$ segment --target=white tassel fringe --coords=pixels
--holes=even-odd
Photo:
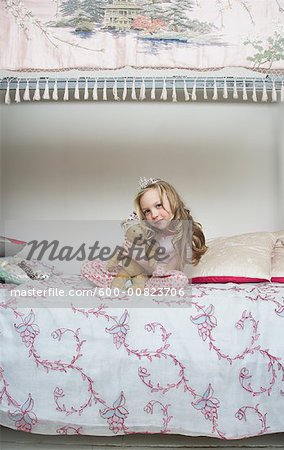
[[[141,86],[140,89],[139,100],[143,101],[146,97],[145,82],[144,78],[142,78]]]
[[[84,94],[84,100],[88,100],[89,96],[88,81],[87,77],[85,81]]]
[[[68,80],[66,80],[64,94],[63,99],[64,101],[68,101],[69,99],[69,91]]]
[[[49,82],[47,78],[44,91],[42,99],[43,98],[44,100],[48,100],[50,99],[49,88]]]
[[[208,99],[207,90],[207,81],[205,78],[204,82],[203,91],[203,96],[204,100],[207,100]]]
[[[58,92],[57,79],[55,79],[54,87],[53,89],[52,98],[54,101],[58,101]]]
[[[272,102],[277,102],[277,93],[275,85],[275,81],[273,79],[272,88]]]
[[[163,85],[160,99],[164,101],[168,100],[167,99],[167,91],[166,84],[166,80],[164,77],[163,84]]]
[[[243,100],[245,101],[249,100],[248,99],[247,93],[245,80],[243,80]]]
[[[11,103],[10,94],[10,82],[8,79],[7,86],[5,97],[5,104],[9,104]]]
[[[123,102],[126,98],[127,96],[127,81],[125,77],[124,82],[124,84],[122,98]]]
[[[223,97],[224,99],[228,99],[228,91],[227,84],[227,80],[226,77],[224,81],[223,92]]]
[[[107,101],[107,83],[105,78],[103,88],[103,101]]]
[[[253,102],[257,102],[258,101],[256,91],[256,87],[255,80],[253,80],[253,91],[252,98]]]
[[[281,102],[284,102],[284,81],[282,81],[281,90],[281,95],[280,93],[281,97]]]
[[[24,93],[23,98],[24,101],[30,101],[30,97],[29,84],[29,80],[27,80],[27,82]]]
[[[212,100],[216,101],[217,99],[218,101],[218,95],[217,82],[215,78],[214,82],[213,91],[213,95]]]
[[[133,78],[132,84],[131,95],[131,99],[133,100],[137,100],[135,85],[135,78]]]
[[[261,101],[263,102],[267,102],[268,101],[268,97],[267,92],[265,81],[263,79],[263,88],[262,97]]]
[[[184,78],[184,93],[185,101],[189,101],[190,99],[190,98],[187,88],[186,81]]]
[[[197,97],[196,96],[196,80],[195,78],[193,85],[191,96],[191,100],[194,101],[196,101]]]
[[[172,102],[177,102],[177,98],[176,87],[175,80],[173,80],[173,84],[172,97]]]
[[[117,79],[115,79],[113,87],[113,96],[115,101],[119,101],[121,99],[118,96],[117,81]]]
[[[16,103],[20,103],[21,101],[20,94],[19,79],[17,82],[17,86],[15,94],[15,101]]]
[[[74,97],[76,100],[80,100],[79,85],[79,81],[77,78],[75,88]]]
[[[235,78],[234,80],[233,95],[233,99],[238,99],[237,83]]]
[[[96,78],[94,85],[92,93],[92,99],[95,101],[99,100],[98,99],[97,84],[97,80]]]
[[[33,101],[39,101],[41,99],[40,95],[39,80],[37,80],[36,84],[35,93],[34,91]]]
[[[151,100],[155,100],[156,95],[155,90],[155,80],[153,77],[152,84],[151,95],[150,93]]]

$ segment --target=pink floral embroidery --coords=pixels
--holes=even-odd
[[[196,401],[191,403],[194,407],[196,409],[201,410],[207,420],[208,419],[214,422],[218,417],[218,412],[219,402],[214,396],[213,398],[214,391],[211,386],[211,384],[210,383],[207,389],[203,395]]]
[[[9,385],[4,377],[4,371],[2,367],[0,365],[0,382],[2,382],[3,386],[1,391],[0,392],[0,405],[3,401],[5,395],[8,406],[11,404],[16,407],[20,407],[20,404],[14,399],[10,393],[9,394],[8,387]]]
[[[57,411],[65,412],[67,416],[74,413],[82,414],[85,408],[90,407],[93,401],[96,403],[98,402],[104,405],[105,401],[98,395],[94,388],[94,381],[84,372],[82,368],[75,365],[77,361],[82,355],[81,351],[85,340],[81,340],[79,334],[79,328],[75,331],[67,328],[63,328],[57,329],[52,332],[52,337],[60,341],[65,333],[71,333],[77,343],[76,349],[76,353],[70,362],[62,362],[61,360],[51,361],[46,359],[42,359],[35,348],[34,343],[35,338],[39,333],[40,331],[38,326],[34,324],[35,318],[33,311],[25,318],[21,317],[22,323],[19,325],[14,325],[18,333],[25,333],[22,339],[25,345],[30,348],[29,351],[29,356],[34,358],[37,367],[41,366],[45,369],[47,373],[51,370],[65,373],[69,370],[73,370],[81,375],[83,381],[85,381],[88,386],[88,397],[84,403],[77,408],[72,407],[67,409],[64,403],[61,407],[58,401],[65,396],[63,390],[58,387],[55,388],[54,393],[54,400],[57,406]]]
[[[126,309],[123,315],[122,315],[118,321],[115,321],[116,323],[113,327],[105,329],[107,333],[113,334],[113,341],[117,349],[118,349],[124,344],[128,330],[129,330],[129,325],[127,324],[129,316],[129,315]]]
[[[32,428],[32,426],[36,424],[37,423],[37,419],[36,415],[31,411],[34,407],[34,401],[31,396],[31,394],[29,394],[29,396],[26,402],[18,409],[12,413],[8,411],[9,418],[15,422],[15,427],[16,425],[17,430],[28,432],[31,432]]]
[[[216,327],[217,323],[217,319],[216,318],[213,314],[214,313],[214,309],[213,305],[211,305],[207,307],[203,313],[198,315],[194,317],[190,317],[191,321],[195,324],[198,325],[198,332],[204,341],[208,338],[210,338],[210,334],[213,328]]]
[[[279,305],[277,309],[275,309],[275,311],[280,317],[284,317],[284,307],[283,305]]]
[[[170,429],[168,427],[169,422],[170,422],[173,417],[174,416],[169,415],[168,410],[168,409],[171,405],[170,404],[164,405],[161,402],[153,400],[149,402],[148,402],[146,406],[144,407],[144,411],[149,414],[153,414],[154,408],[155,405],[159,405],[163,414],[163,428],[161,431],[161,433],[165,433],[170,432]]]
[[[259,404],[258,404],[254,407],[250,406],[246,406],[239,409],[235,415],[236,419],[243,420],[247,421],[247,411],[251,411],[255,413],[258,417],[262,427],[258,435],[261,435],[267,432],[270,427],[266,425],[266,418],[267,414],[262,414],[259,409]]]
[[[25,346],[28,347],[32,346],[36,336],[38,335],[40,331],[38,325],[34,324],[35,318],[35,316],[32,310],[31,310],[30,314],[22,319],[22,323],[18,324],[20,325],[15,325],[15,328],[20,335]]]
[[[6,302],[0,303],[0,307],[5,314],[11,312],[19,321],[15,328],[15,332],[19,333],[23,343],[28,349],[28,357],[32,357],[36,365],[47,378],[50,371],[57,371],[60,378],[53,386],[53,398],[57,412],[67,416],[73,413],[72,424],[62,417],[64,426],[51,425],[52,431],[61,434],[89,434],[89,430],[79,425],[84,423],[84,413],[87,408],[99,402],[102,408],[100,414],[111,433],[134,434],[124,423],[129,414],[125,407],[125,395],[123,391],[110,408],[95,390],[95,379],[85,371],[85,347],[92,342],[89,333],[90,319],[109,322],[105,332],[113,336],[112,340],[117,350],[123,348],[130,360],[144,361],[136,365],[136,374],[142,385],[142,392],[150,392],[158,398],[141,404],[141,412],[154,415],[155,409],[160,407],[163,423],[161,428],[156,423],[157,417],[153,417],[154,428],[161,433],[172,432],[168,426],[173,416],[177,425],[179,414],[176,403],[183,400],[188,405],[187,394],[191,395],[192,399],[191,405],[204,419],[212,424],[212,433],[223,439],[232,439],[234,435],[228,436],[218,428],[218,422],[220,402],[214,395],[213,384],[209,373],[206,392],[200,395],[200,384],[191,385],[191,367],[179,354],[179,348],[174,352],[171,348],[171,335],[176,345],[175,337],[179,338],[179,331],[175,323],[168,322],[166,327],[163,322],[144,322],[144,331],[156,334],[154,341],[156,346],[132,347],[128,340],[130,327],[128,323],[130,316],[126,309],[119,319],[113,314],[111,303],[107,306],[99,303],[91,308],[77,308],[70,303],[71,312],[82,314],[89,323],[79,328],[75,324],[74,329],[63,327],[66,323],[57,324],[51,331],[51,336],[64,348],[66,338],[70,344],[70,335],[73,339],[74,349],[67,361],[62,361],[59,356],[49,360],[41,357],[35,346],[37,336],[45,331],[43,326],[39,330],[33,310],[28,315],[15,308],[15,302],[20,306],[19,300],[10,297]],[[209,351],[214,351],[219,359],[237,366],[238,372],[232,370],[232,383],[238,384],[239,392],[253,397],[266,395],[266,401],[277,381],[284,382],[284,368],[281,362],[281,355],[272,355],[268,348],[259,346],[260,336],[265,341],[259,325],[264,320],[256,313],[256,317],[248,310],[243,311],[241,317],[234,320],[235,330],[240,330],[240,342],[241,351],[233,355],[226,354],[215,342],[213,333],[217,325],[222,326],[217,321],[222,313],[222,303],[232,292],[243,301],[256,303],[265,302],[273,306],[275,320],[281,322],[283,315],[283,287],[267,284],[256,287],[246,286],[194,286],[190,304],[197,310],[196,315],[188,316],[193,324],[197,325],[198,333],[202,340],[207,342]],[[12,404],[16,411],[8,413],[15,423],[15,428],[27,431],[32,430],[36,420],[33,408],[33,400],[25,407],[13,399],[0,367],[0,403]],[[249,420],[251,415],[256,414],[262,424],[260,434],[267,433],[266,416],[273,420],[270,408],[266,414],[262,414],[258,406],[244,406],[235,413],[235,420]],[[81,379],[80,387],[85,385],[87,395],[77,406],[65,384],[65,373],[74,371],[74,380]],[[261,367],[267,378],[267,373],[271,375],[264,385],[258,372],[252,374],[254,366],[246,364],[245,357],[256,354],[256,361],[267,360]],[[157,368],[159,359],[169,366],[170,380],[165,377],[161,380]],[[81,288],[79,279],[70,277],[62,279],[63,285]],[[167,398],[170,391],[171,399],[178,399],[171,405],[159,400]],[[211,292],[216,298],[217,314],[215,314]],[[131,326],[135,327],[136,316],[133,312]],[[284,391],[279,388],[278,398],[283,399]],[[217,362],[224,371],[228,371],[227,366]],[[52,287],[54,282],[51,277],[48,284]],[[208,301],[206,305],[199,304],[201,297],[203,302]],[[41,429],[42,423],[37,425],[37,431]],[[170,405],[172,416],[167,411]],[[102,301],[98,297],[93,302]],[[232,319],[235,311],[232,307]],[[80,359],[82,367],[77,365]],[[151,433],[144,429],[142,433]],[[172,395],[175,389],[177,396]],[[220,328],[218,336],[223,332]],[[224,297],[219,299],[218,294]]]
[[[124,408],[125,402],[124,392],[121,393],[117,400],[113,404],[112,408],[108,407],[102,411],[100,409],[100,416],[107,420],[109,425],[109,429],[116,434],[120,431],[126,431],[127,429],[124,423],[129,413],[125,407]]]

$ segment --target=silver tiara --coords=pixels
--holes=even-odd
[[[152,178],[140,177],[139,180],[139,185],[140,189],[144,189],[148,187],[148,186],[157,182],[161,181],[161,179],[157,178]]]

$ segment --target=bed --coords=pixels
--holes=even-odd
[[[113,436],[141,433],[175,434],[216,437],[222,439],[236,439],[284,431],[282,416],[284,400],[284,354],[283,331],[284,309],[284,284],[279,282],[223,283],[204,283],[192,284],[180,295],[139,297],[122,295],[108,296],[79,276],[54,272],[47,280],[30,281],[18,286],[11,284],[1,284],[0,317],[1,348],[0,355],[0,424],[11,429],[41,434]]]

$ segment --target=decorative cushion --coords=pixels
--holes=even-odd
[[[15,262],[19,263],[24,260],[26,264],[35,272],[46,274],[50,276],[52,275],[59,276],[57,275],[62,275],[63,272],[48,260],[48,258],[44,258],[44,260],[40,259],[40,260],[35,257],[33,257],[30,259],[28,258],[30,251],[29,245],[27,245],[13,258]]]
[[[271,281],[276,282],[284,283],[284,231],[280,231],[282,232],[277,233],[277,240],[273,250],[272,257],[272,274]]]
[[[45,280],[49,278],[49,274],[41,270],[35,270],[33,269],[33,265],[29,264],[26,260],[22,260],[22,261],[18,263],[18,266],[27,274],[30,279],[35,280]]]
[[[15,239],[4,237],[5,236],[0,236],[0,257],[9,256],[13,256],[23,249],[25,247],[26,243],[27,242],[17,240]]]
[[[26,282],[30,280],[29,276],[25,273],[25,271],[16,264],[8,260],[4,259],[4,260],[0,261],[0,278],[1,282],[17,284],[18,285]]]
[[[276,233],[264,232],[258,232],[254,233],[250,233],[228,237],[223,237],[212,239],[207,242],[208,250],[202,257],[197,266],[188,266],[188,276],[192,279],[192,283],[222,283],[231,282],[236,283],[259,282],[270,281],[271,277],[271,259],[273,248],[277,238]]]

